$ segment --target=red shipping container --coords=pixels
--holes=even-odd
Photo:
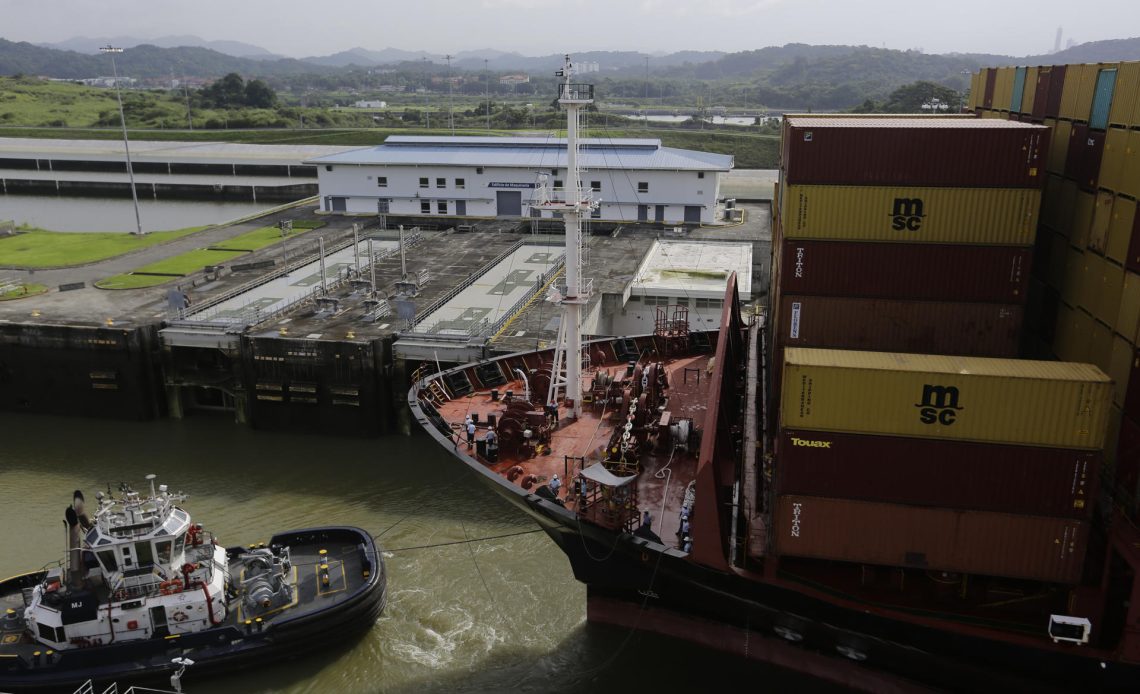
[[[1025,303],[1033,249],[1022,247],[850,242],[817,240],[787,240],[780,247],[780,287],[786,294],[819,295],[966,302]]]
[[[1078,450],[802,430],[782,430],[776,444],[777,493],[828,497],[1034,515],[1088,519],[1097,497],[1102,452]]]
[[[1066,584],[1078,584],[1088,541],[1089,523],[1070,519],[924,507],[805,496],[777,496],[774,524],[776,554],[878,565],[1018,578]]]
[[[1074,123],[1071,132],[1068,158],[1066,162],[1066,175],[1076,181],[1080,189],[1096,192],[1097,185],[1103,153],[1106,133],[1102,131],[1090,131],[1087,125]]]
[[[993,68],[985,69],[985,81],[982,107],[988,110],[994,108],[993,103],[996,84],[997,69]]]
[[[1060,113],[1060,109],[1067,69],[1067,65],[1053,66],[1048,88],[1048,93],[1046,101],[1046,110],[1044,116],[1048,118],[1058,118]]]
[[[1035,89],[1032,113],[1033,120],[1042,121],[1046,116],[1047,105],[1049,96],[1050,82],[1052,75],[1052,67],[1040,67],[1037,73],[1037,81],[1033,88]],[[1026,84],[1026,89],[1030,89],[1030,85]]]
[[[783,182],[788,185],[807,184],[1029,188],[1040,188],[1043,184],[1050,131],[1045,127],[1000,119],[926,118],[807,118],[787,117],[784,138]]]
[[[777,324],[777,345],[855,350],[1012,358],[1018,356],[1024,307],[1010,304],[935,302],[794,295],[781,295]]]
[[[1135,273],[1140,273],[1140,213],[1137,213],[1134,217],[1129,246],[1128,255],[1125,264],[1126,268]]]

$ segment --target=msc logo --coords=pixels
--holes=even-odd
[[[959,397],[959,388],[934,385],[923,385],[922,402],[915,404],[920,410],[920,422],[927,424],[934,424],[951,425],[955,422],[957,411],[965,408],[958,405]]]
[[[921,199],[897,198],[893,200],[892,223],[892,229],[898,231],[908,230],[913,231],[918,231],[924,217],[924,204]]]

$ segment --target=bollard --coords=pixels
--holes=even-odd
[[[248,634],[252,633],[252,620],[248,619],[247,618],[244,622],[244,623],[247,635]]]
[[[34,666],[38,666],[41,656],[41,652],[37,650],[33,652],[32,657],[32,661]]]
[[[255,619],[257,630],[260,633],[263,629],[263,618],[259,617]]]

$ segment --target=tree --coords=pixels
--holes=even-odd
[[[268,86],[264,81],[254,79],[246,83],[244,93],[244,102],[246,106],[256,108],[273,108],[277,102],[277,96],[273,89]]]

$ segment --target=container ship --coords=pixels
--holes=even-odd
[[[587,586],[589,621],[658,632],[865,691],[1084,691],[1140,688],[1140,536],[1134,512],[1136,433],[1127,386],[1140,365],[1134,357],[1140,301],[1125,309],[1125,289],[1104,278],[1135,256],[1135,190],[1085,193],[1090,182],[1057,174],[1058,147],[1088,172],[1085,140],[1059,141],[1047,104],[1088,100],[1084,118],[1128,112],[1122,130],[1127,143],[1140,119],[1140,68],[1126,64],[1081,71],[1077,86],[1012,68],[976,74],[970,114],[941,117],[791,115],[784,118],[780,180],[773,205],[772,282],[764,310],[741,310],[735,275],[728,274],[719,331],[691,330],[684,306],[659,306],[651,335],[582,339],[579,317],[590,296],[582,278],[582,223],[596,203],[574,185],[546,203],[565,219],[566,283],[551,295],[563,308],[559,339],[551,349],[512,354],[415,377],[408,403],[424,429],[491,488],[533,517],[568,556],[576,578]],[[1069,188],[1133,211],[1126,224],[1112,216],[1102,237],[1049,227],[1071,204],[1051,192]],[[568,60],[558,99],[568,112],[568,182],[576,181],[577,111],[592,101],[592,87],[573,83]],[[1088,346],[1104,330],[1127,346],[1117,363]],[[1131,149],[1116,180],[1140,182],[1140,162]],[[1066,315],[1089,314],[1084,332],[1060,326]],[[1077,279],[1050,287],[1051,272]]]

